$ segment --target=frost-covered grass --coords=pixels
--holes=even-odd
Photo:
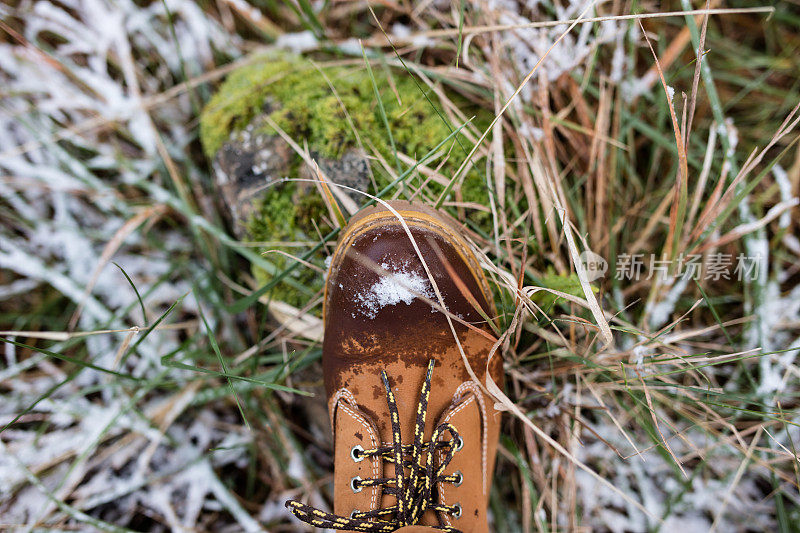
[[[318,294],[299,309],[270,299],[271,281],[262,286],[249,275],[251,261],[271,261],[234,237],[198,138],[200,111],[226,74],[268,45],[313,55],[318,65],[336,62],[363,67],[364,58],[418,84],[452,128],[464,123],[442,86],[499,117],[492,125],[469,124],[462,130],[472,145],[446,150],[448,175],[424,174],[441,184],[476,170],[485,180],[490,205],[462,203],[457,182],[450,197],[423,187],[416,195],[466,221],[474,209],[492,221],[490,227],[470,226],[501,298],[508,399],[492,506],[495,531],[794,531],[800,522],[799,459],[800,246],[797,211],[800,177],[796,106],[800,97],[800,11],[794,3],[778,3],[773,10],[703,15],[593,20],[609,16],[703,9],[687,1],[653,4],[518,1],[373,3],[318,2],[23,0],[0,6],[0,311],[0,527],[22,530],[300,531],[282,505],[289,496],[329,506],[331,457],[323,404],[305,395],[320,392]],[[698,255],[699,280],[659,276],[625,279],[620,258],[637,254],[688,267],[688,255]],[[577,258],[588,249],[611,262],[606,277],[589,281]],[[760,257],[753,280],[739,281],[734,268],[738,254]],[[398,176],[424,154],[395,154]],[[719,269],[725,256],[732,261],[727,278]],[[313,246],[301,242],[295,255],[304,256]],[[377,295],[404,301],[407,293]]]

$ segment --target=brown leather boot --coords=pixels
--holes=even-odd
[[[477,260],[455,222],[433,209],[404,202],[390,203],[402,218],[381,205],[363,210],[345,227],[329,268],[325,295],[323,365],[334,439],[334,515],[320,511],[293,500],[286,505],[300,519],[318,527],[354,531],[387,532],[418,524],[448,531],[488,532],[487,507],[498,439],[500,417],[491,400],[469,376],[461,350],[481,383],[485,383],[487,358],[495,336],[489,323],[496,315],[490,291]],[[489,367],[496,383],[502,384],[502,361],[495,355]]]

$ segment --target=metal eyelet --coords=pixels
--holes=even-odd
[[[350,455],[354,462],[358,463],[364,460],[365,456],[363,447],[360,445],[356,445],[352,447]]]
[[[456,479],[453,483],[454,487],[459,487],[463,482],[463,476],[462,472],[459,470],[455,472]]]
[[[357,509],[355,509],[351,512],[350,517],[351,519],[355,519],[355,515],[360,513],[361,512]]]
[[[356,493],[363,491],[363,487],[359,485],[357,484],[362,481],[362,477],[361,479],[360,476],[356,476],[351,479],[350,486],[353,492]]]
[[[457,503],[453,506],[454,510],[450,513],[455,519],[459,519],[461,517],[462,513],[462,508],[460,504],[461,503]]]
[[[463,448],[464,442],[463,438],[460,436],[458,436],[454,446],[453,452],[457,452],[459,451]]]

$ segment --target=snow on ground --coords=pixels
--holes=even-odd
[[[526,27],[517,27],[502,34],[503,45],[510,50],[514,58],[518,72],[524,75],[530,71],[542,60],[535,77],[545,76],[552,81],[556,80],[565,72],[576,70],[581,73],[587,57],[598,47],[607,43],[616,43],[620,58],[612,63],[611,79],[622,79],[626,64],[622,60],[623,38],[627,31],[628,26],[616,21],[604,21],[602,22],[580,24],[573,32],[563,35],[570,25],[566,24],[542,28]],[[511,1],[489,2],[489,9],[496,11],[497,24],[513,26],[522,26],[541,21],[541,8],[537,8],[538,2],[527,3],[526,10],[532,12],[526,16],[520,13],[518,3]],[[596,16],[597,1],[571,0],[565,5],[554,3],[557,20],[571,20]],[[522,97],[529,101],[536,86],[534,82],[523,88]]]
[[[180,234],[153,226],[146,236],[125,226],[143,211],[121,198],[119,186],[147,181],[160,190],[164,185],[151,182],[159,165],[157,124],[167,146],[184,146],[191,138],[192,105],[186,92],[160,105],[147,100],[187,76],[198,75],[213,65],[214,53],[238,55],[238,40],[204,14],[194,1],[176,0],[141,5],[129,0],[68,0],[57,2],[23,0],[15,6],[0,5],[0,18],[13,17],[24,20],[23,43],[6,40],[0,44],[0,199],[8,210],[0,238],[0,267],[8,276],[0,294],[5,301],[48,286],[83,307],[75,331],[122,329],[144,325],[136,294],[120,270],[103,257],[105,246],[115,244],[110,257],[126,271],[144,296],[151,322],[188,291],[204,274],[190,266],[182,276],[173,276],[174,256],[190,256],[190,242]],[[161,515],[176,530],[195,530],[201,512],[227,510],[244,530],[260,529],[216,476],[215,470],[239,461],[251,436],[245,429],[220,428],[220,420],[209,411],[183,419],[179,415],[190,406],[195,390],[169,398],[146,396],[147,388],[131,393],[123,380],[86,368],[71,380],[40,354],[17,362],[16,351],[7,347],[1,375],[0,426],[4,426],[31,406],[36,406],[15,425],[0,434],[0,523],[25,526],[82,516],[84,511],[110,523],[123,524],[143,508]],[[148,381],[164,374],[160,359],[180,344],[179,330],[149,336],[121,370]],[[86,341],[86,359],[101,368],[116,368],[119,347],[127,332],[92,336]],[[169,400],[173,410],[166,434],[150,424]],[[48,421],[50,427],[45,433],[27,429],[26,421]],[[196,311],[194,299],[188,296],[174,314]],[[171,370],[168,375],[179,385],[188,383],[186,371]],[[52,499],[69,495],[70,508],[58,510]],[[65,340],[48,347],[58,353],[71,343]],[[167,23],[167,8],[174,18],[174,28]],[[47,400],[36,400],[56,386]],[[216,446],[226,451],[209,454]],[[148,222],[145,216],[133,229]],[[105,445],[115,442],[112,454]],[[87,398],[92,391],[100,401]]]

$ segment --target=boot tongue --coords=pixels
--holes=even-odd
[[[411,446],[410,453],[408,449],[404,449],[402,459],[415,461],[425,466],[434,427],[440,422],[451,407],[452,394],[443,393],[449,388],[440,377],[441,384],[433,391],[433,378],[435,371],[432,359],[424,369],[410,369],[399,375],[403,377],[394,384],[389,382],[393,404],[387,400],[388,418],[388,429],[381,423],[379,431],[383,439],[384,445],[394,444],[398,437],[392,432],[393,422],[400,427],[399,443],[405,447]],[[403,472],[405,488],[415,487],[411,500],[415,501],[425,495],[418,493],[423,482],[419,478],[425,474],[419,471],[412,472],[410,468],[405,468]],[[434,511],[429,510],[417,517],[418,523],[431,526],[438,525],[438,520]],[[383,465],[384,478],[397,479],[396,462],[385,461]],[[382,502],[383,507],[395,505],[397,501],[393,495],[385,495]],[[418,434],[418,427],[424,427],[423,435]],[[451,437],[447,431],[440,439]],[[389,380],[387,373],[384,391]],[[396,422],[392,415],[397,414]],[[440,406],[442,398],[446,401]]]
[[[413,444],[418,416],[424,416],[424,429],[423,440],[429,440],[437,421],[450,404],[458,384],[451,379],[446,381],[439,363],[432,369],[431,384],[427,396],[427,408],[423,411],[420,402],[420,395],[425,382],[427,366],[410,365],[398,360],[386,364],[381,370],[385,370],[388,382],[396,402],[402,445]],[[380,396],[377,387],[373,386],[373,394],[366,398],[360,398],[361,408],[372,416],[384,445],[393,442],[391,418],[385,386],[378,370],[375,374],[375,382],[379,384]]]

